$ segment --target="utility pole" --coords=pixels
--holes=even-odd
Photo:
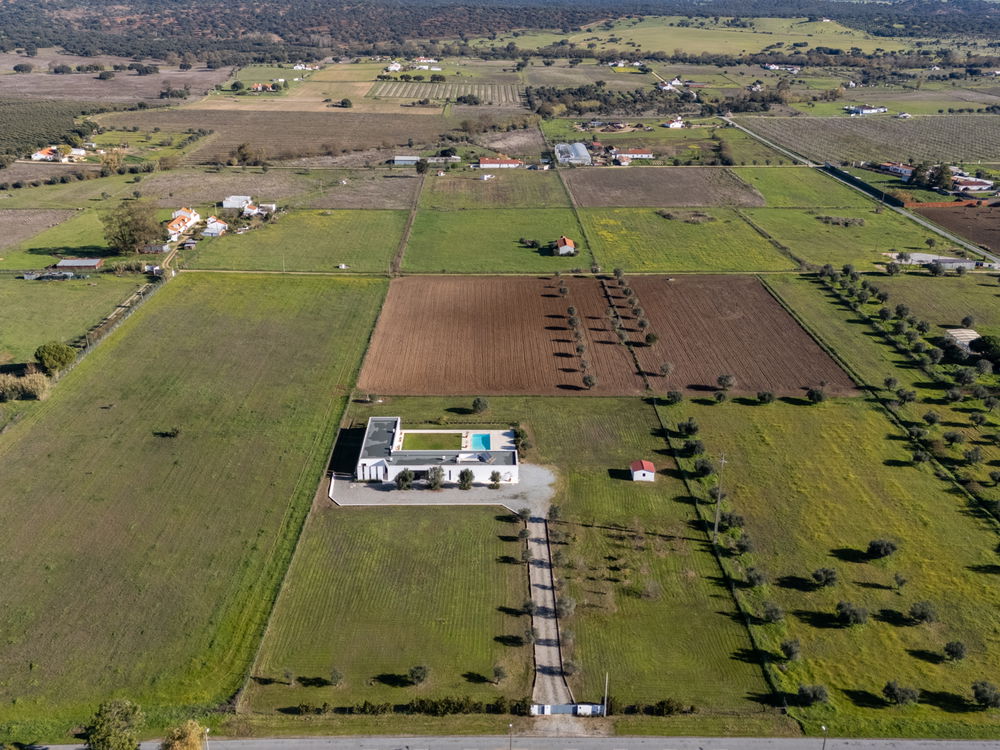
[[[727,462],[724,452],[720,458],[720,462],[719,479],[717,487],[717,493],[713,534],[713,546],[718,546],[718,533],[721,511],[721,503],[723,496],[722,483],[724,468]]]
[[[606,672],[605,687],[604,692],[604,696],[602,704],[602,716],[607,717],[608,686],[609,682],[609,674],[610,673]]]

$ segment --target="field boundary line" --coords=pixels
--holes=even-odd
[[[580,214],[579,207],[576,200],[564,179],[562,174],[563,170],[557,169],[556,172],[559,178],[559,181],[568,199],[572,210],[582,234],[587,244],[591,267],[592,269],[598,265],[593,243]],[[547,139],[545,144],[548,145]]]
[[[764,145],[794,160],[802,163],[806,166],[813,167],[817,166],[813,161],[790,150],[776,144],[761,136],[727,116],[722,116],[721,119],[727,123],[740,130]]]
[[[737,208],[733,208],[734,213],[745,222],[748,226],[765,239],[778,251],[799,265],[800,269],[811,265],[795,255],[792,250],[777,240],[765,230],[752,221],[750,218]]]
[[[420,174],[420,182],[414,194],[407,220],[396,251],[390,263],[390,273],[393,275],[399,275],[401,271],[402,263],[412,230],[413,225],[419,209],[420,197],[425,184],[425,174]]]

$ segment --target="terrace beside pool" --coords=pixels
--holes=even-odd
[[[513,431],[487,430],[464,431],[419,429],[415,430],[399,430],[392,447],[393,451],[415,451],[428,450],[459,451],[480,451],[515,450]]]

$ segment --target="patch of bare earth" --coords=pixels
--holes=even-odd
[[[668,207],[723,206],[760,207],[766,205],[763,196],[753,187],[743,182],[728,169],[708,167],[630,167],[621,169],[574,169],[565,172],[566,183],[581,207]]]
[[[996,252],[1000,252],[1000,203],[995,205],[915,208],[916,211],[927,218],[981,246],[985,247]]]
[[[0,249],[13,246],[47,229],[63,222],[76,212],[69,210],[17,209],[0,209]]]
[[[30,181],[37,180],[46,181],[53,177],[60,178],[65,175],[71,175],[75,173],[97,173],[101,170],[99,165],[91,164],[70,164],[20,161],[12,164],[5,168],[0,170],[0,182],[12,183],[16,181]]]
[[[528,128],[504,132],[488,133],[478,136],[474,139],[475,143],[500,153],[516,157],[520,156],[538,158],[546,147],[541,132],[533,126]]]

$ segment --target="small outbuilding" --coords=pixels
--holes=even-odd
[[[558,238],[556,242],[556,249],[557,255],[564,256],[571,256],[577,254],[577,249],[574,241],[564,235]]]
[[[630,464],[631,477],[632,481],[640,481],[653,482],[655,479],[655,468],[652,462],[645,460],[636,460]]]
[[[970,351],[970,344],[981,337],[979,333],[973,329],[957,328],[955,329],[950,329],[946,331],[946,337],[961,349],[966,352]]]
[[[104,258],[65,258],[50,267],[58,270],[79,271],[94,271],[98,270],[104,265]]]

